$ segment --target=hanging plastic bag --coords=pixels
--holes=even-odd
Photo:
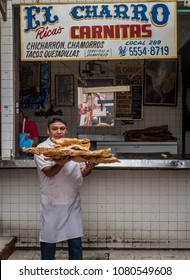
[[[19,145],[20,149],[25,148],[23,147],[28,148],[30,148],[32,146],[33,142],[33,140],[31,139],[27,139],[26,136],[27,133],[24,132],[25,126],[25,117],[23,120],[23,124],[22,133],[19,134]]]
[[[19,136],[19,141],[21,150],[23,147],[28,148],[30,148],[32,146],[33,142],[33,140],[31,139],[26,139],[26,133],[20,133]]]

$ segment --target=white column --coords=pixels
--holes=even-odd
[[[1,149],[2,159],[10,159],[14,155],[15,137],[15,124],[14,122],[15,118],[15,114],[14,105],[15,105],[14,98],[15,100],[14,93],[14,84],[13,61],[13,18],[12,1],[7,1],[7,21],[3,21],[1,18],[1,78]]]

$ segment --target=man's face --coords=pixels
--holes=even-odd
[[[50,124],[50,125],[47,131],[47,133],[48,133],[50,137],[52,137],[56,139],[58,139],[66,137],[67,132],[68,133],[66,125],[61,122],[57,122]]]

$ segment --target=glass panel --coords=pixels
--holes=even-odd
[[[44,108],[44,103],[48,101],[48,95],[50,86],[50,66],[48,62],[43,62],[41,63],[37,62],[31,63],[25,62],[21,62],[20,65],[20,108],[23,109],[27,108],[34,109],[39,109]]]
[[[113,126],[114,124],[114,93],[112,92],[100,93],[102,92],[92,93],[88,93],[84,94],[82,91],[82,88],[78,87],[78,100],[79,122],[79,126]]]

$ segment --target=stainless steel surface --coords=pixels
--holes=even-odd
[[[0,160],[0,169],[25,169],[36,168],[36,165],[33,159],[32,158],[30,159],[10,159],[12,160],[8,159]]]
[[[111,148],[112,153],[139,153],[137,154],[146,153],[166,153],[177,154],[177,142],[151,142],[129,142],[111,141],[113,142],[106,140],[108,141],[97,141],[97,149],[102,149]]]
[[[105,141],[107,142],[108,140],[112,142],[113,141],[123,141],[123,142],[125,141],[124,136],[125,135],[119,135],[109,134],[111,135],[104,134],[106,135],[102,134],[97,135],[93,134],[94,135],[86,134],[80,134],[79,133],[78,138],[87,138],[91,141]]]
[[[175,160],[167,159],[121,159],[119,163],[107,164],[99,164],[97,167],[97,169],[190,169],[190,160],[181,160],[173,159]]]
[[[116,154],[117,157],[120,158],[120,162],[116,163],[108,164],[100,164],[96,166],[97,171],[98,170],[103,169],[111,170],[109,169],[127,169],[125,170],[132,169],[190,169],[190,158],[183,159],[180,155],[167,155],[166,154],[167,158],[162,158],[160,154],[141,155],[127,154],[128,155],[122,154]],[[27,159],[14,159],[0,160],[0,169],[30,169],[36,168],[35,161],[31,158]]]

